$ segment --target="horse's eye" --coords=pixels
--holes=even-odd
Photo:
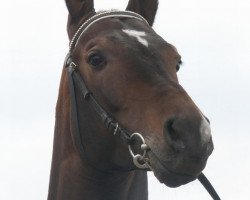
[[[179,61],[177,65],[176,66],[176,72],[178,72],[180,68],[181,64],[182,66],[182,61]]]
[[[100,67],[104,65],[105,63],[105,58],[99,53],[93,53],[89,55],[88,62],[89,64],[95,67]]]

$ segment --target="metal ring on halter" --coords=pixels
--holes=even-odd
[[[131,145],[128,145],[128,148],[131,155],[133,159],[133,163],[139,168],[142,169],[146,169],[150,168],[149,163],[145,162],[145,160],[144,160],[146,156],[147,150],[149,149],[142,135],[138,133],[133,133],[130,137],[130,139],[133,139],[133,137],[137,137],[141,140],[142,144],[141,145],[141,149],[143,150],[143,154],[142,155],[138,154],[135,155],[131,147]],[[144,163],[142,164],[138,161],[143,161]]]

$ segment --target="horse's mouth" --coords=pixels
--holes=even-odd
[[[152,151],[149,151],[148,154],[150,162],[151,167],[157,179],[162,183],[163,183],[169,187],[177,187],[188,183],[195,180],[198,177],[196,176],[183,174],[172,171],[168,169]]]

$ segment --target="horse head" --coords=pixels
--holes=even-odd
[[[179,83],[177,75],[181,62],[181,57],[175,47],[167,42],[154,31],[152,27],[158,6],[158,0],[130,0],[127,9],[144,17],[148,23],[134,18],[122,17],[110,17],[96,21],[87,28],[76,41],[71,53],[72,58],[77,65],[79,73],[97,101],[105,111],[123,127],[131,133],[137,132],[142,135],[149,149],[147,150],[148,162],[159,181],[171,187],[175,187],[189,182],[197,178],[204,168],[208,158],[212,152],[213,146],[209,121],[204,115]],[[127,147],[118,138],[113,136],[101,123],[94,110],[82,99],[80,91],[76,88],[76,96],[79,126],[86,155],[93,166],[97,166],[103,170],[135,169]],[[68,28],[69,39],[72,40],[79,27],[91,17],[96,15],[93,0],[65,0],[69,11]],[[132,150],[140,151],[135,143]]]

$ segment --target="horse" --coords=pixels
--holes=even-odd
[[[181,64],[181,57],[176,48],[167,42],[154,31],[152,27],[158,7],[158,0],[129,0],[126,11],[115,11],[117,10],[95,12],[93,0],[66,0],[66,6],[69,11],[67,29],[70,42],[69,53],[66,58],[62,73],[56,109],[56,117],[53,150],[48,197],[49,200],[148,200],[148,190],[147,171],[151,170],[159,181],[169,187],[177,187],[195,180],[202,172],[213,149],[213,144],[209,120],[201,111],[184,89],[179,83],[177,73]]]

